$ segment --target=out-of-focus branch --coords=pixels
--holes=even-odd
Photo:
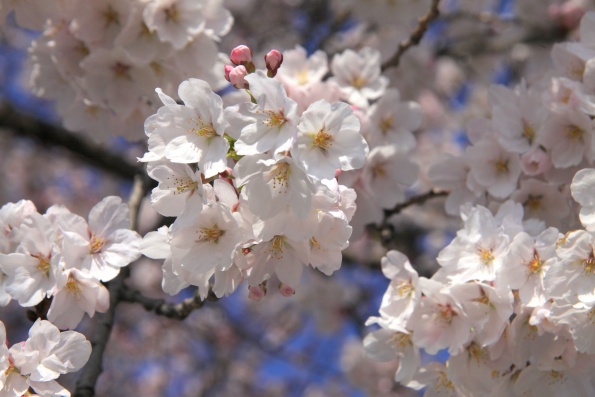
[[[443,197],[448,195],[449,191],[435,190],[431,190],[426,193],[415,196],[410,198],[404,202],[397,205],[393,208],[384,210],[384,219],[387,220],[391,216],[400,213],[404,209],[410,206],[424,203],[430,199],[437,197]]]
[[[154,312],[155,314],[178,320],[183,320],[195,310],[202,308],[207,301],[216,301],[219,299],[212,290],[210,290],[206,300],[203,301],[197,292],[193,297],[188,298],[181,302],[176,304],[169,303],[162,299],[149,298],[141,294],[139,291],[131,290],[125,287],[121,292],[121,300],[125,302],[134,303],[139,303],[148,311]]]
[[[446,196],[449,192],[447,191],[435,190],[431,190],[426,193],[411,197],[406,201],[397,205],[391,209],[385,209],[382,223],[378,224],[371,224],[367,225],[368,232],[379,239],[383,246],[390,249],[395,243],[398,232],[393,225],[387,222],[390,217],[403,211],[404,209],[413,205],[417,205],[422,204],[433,198]],[[410,238],[416,235],[413,230],[409,230],[405,233]]]
[[[121,269],[119,275],[107,284],[110,296],[110,305],[108,311],[105,313],[97,315],[96,327],[91,338],[92,351],[89,360],[83,368],[80,376],[77,382],[74,397],[93,397],[95,394],[95,385],[103,369],[102,363],[105,350],[114,324],[116,307],[122,299],[123,292],[125,289],[124,281],[130,274],[129,266]],[[134,176],[134,182],[131,195],[128,203],[131,213],[131,228],[135,229],[138,221],[138,214],[142,199],[146,194],[149,188],[146,177],[142,174],[138,174]]]
[[[563,40],[568,34],[568,30],[556,25],[545,28],[525,27],[501,34],[496,34],[492,32],[488,32],[483,34],[469,35],[459,38],[454,38],[443,45],[439,45],[435,52],[436,56],[449,56],[457,58],[463,58],[486,54],[498,54],[508,51],[515,45],[520,43],[538,45],[542,44],[547,45]]]
[[[411,47],[419,44],[427,30],[431,22],[437,19],[440,14],[438,7],[440,0],[432,0],[432,3],[427,13],[419,19],[416,27],[407,39],[400,42],[396,52],[392,57],[382,64],[381,70],[384,71],[392,67],[397,67],[403,54]]]
[[[51,124],[42,121],[18,111],[14,107],[8,103],[0,103],[0,130],[14,131],[19,136],[24,136],[32,138],[45,145],[58,146],[65,148],[84,161],[94,165],[106,171],[125,179],[133,179],[135,175],[141,173],[142,167],[137,166],[130,163],[121,157],[102,147],[90,143],[77,135]]]

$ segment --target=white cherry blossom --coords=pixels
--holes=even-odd
[[[368,153],[368,146],[360,132],[360,122],[346,103],[340,103],[331,104],[324,100],[313,103],[302,115],[298,127],[299,134],[294,147],[291,151],[292,156],[308,174],[320,179],[333,179],[337,169],[345,171],[363,167]]]

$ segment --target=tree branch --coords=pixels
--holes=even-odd
[[[124,281],[130,274],[129,266],[122,268],[117,277],[107,283],[108,290],[110,295],[110,305],[108,311],[105,313],[97,315],[96,326],[91,340],[92,350],[89,360],[83,368],[80,376],[77,382],[74,397],[93,397],[95,394],[95,385],[103,369],[102,365],[104,353],[114,324],[116,307],[122,299],[123,292],[125,289]],[[142,199],[146,194],[148,190],[147,178],[141,174],[137,174],[134,178],[134,183],[128,204],[131,212],[131,228],[135,229]]]
[[[24,136],[32,138],[44,145],[60,146],[68,150],[73,154],[82,160],[96,166],[121,178],[128,179],[133,179],[136,174],[143,173],[142,168],[132,164],[123,158],[104,148],[90,143],[79,136],[56,126],[42,121],[17,111],[13,106],[6,102],[0,104],[0,130],[3,129],[16,132],[17,136]]]
[[[208,301],[217,301],[219,298],[210,289],[207,298],[203,301],[197,292],[193,297],[185,299],[184,301],[176,304],[169,303],[162,299],[149,298],[143,295],[138,291],[129,289],[125,287],[121,292],[121,301],[132,303],[140,303],[147,311],[154,312],[155,314],[178,320],[183,320],[189,316],[194,310],[199,309]]]
[[[400,213],[403,210],[411,205],[422,204],[431,199],[437,197],[444,197],[450,193],[447,191],[435,190],[431,190],[426,193],[415,196],[410,198],[404,202],[397,205],[393,208],[384,210],[384,219],[386,220],[393,215]]]
[[[381,66],[381,70],[384,71],[392,67],[397,67],[403,54],[410,48],[419,44],[427,30],[431,22],[437,19],[439,15],[439,11],[438,7],[440,0],[433,0],[429,10],[425,15],[418,19],[418,24],[411,34],[408,38],[400,42],[395,54]]]

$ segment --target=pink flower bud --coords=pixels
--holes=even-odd
[[[525,153],[521,157],[521,166],[524,173],[530,176],[536,176],[544,173],[548,171],[552,166],[552,162],[549,154],[538,148],[535,148]]]
[[[562,27],[571,30],[579,26],[581,18],[585,14],[586,10],[583,5],[582,2],[574,0],[569,0],[560,5],[554,4],[550,5],[548,11],[550,18],[558,21]]]
[[[241,45],[234,48],[231,52],[230,58],[231,62],[237,65],[243,65],[252,61],[252,52],[250,48],[244,45]]]
[[[249,293],[248,298],[252,300],[257,302],[261,300],[266,294],[266,290],[260,285],[258,286],[249,286]]]
[[[266,68],[270,72],[266,74],[273,78],[276,74],[278,69],[281,65],[283,61],[283,57],[282,53],[277,50],[272,50],[265,55]]]
[[[230,78],[229,76],[230,72],[234,69],[234,66],[225,64],[227,65],[224,65],[225,79],[229,82],[230,82]]]
[[[295,290],[291,287],[290,286],[285,284],[281,284],[279,288],[280,292],[283,295],[281,296],[287,297],[291,296],[295,294]]]
[[[244,66],[241,65],[234,68],[229,73],[229,77],[230,81],[235,88],[241,89],[248,88],[248,84],[244,78],[248,73]]]

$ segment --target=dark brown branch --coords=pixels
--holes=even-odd
[[[410,206],[415,205],[422,204],[431,199],[437,197],[444,197],[450,193],[447,191],[435,190],[431,190],[426,193],[415,196],[410,198],[404,202],[397,205],[393,208],[384,210],[384,216],[385,222],[390,216],[400,213],[404,209]]]
[[[400,42],[395,54],[381,66],[381,70],[384,71],[392,67],[397,67],[403,54],[410,48],[419,44],[426,32],[431,22],[437,19],[439,15],[439,11],[438,7],[440,0],[432,0],[432,3],[428,11],[425,15],[418,19],[418,23],[416,27],[408,38]]]
[[[470,35],[463,37],[450,39],[447,44],[439,45],[435,53],[438,56],[450,56],[456,58],[468,58],[475,56],[489,54],[498,54],[509,51],[516,45],[520,43],[530,44],[540,46],[549,46],[553,43],[558,42],[565,39],[568,33],[566,29],[556,25],[540,28],[528,27],[519,29],[501,34],[496,34],[493,32],[486,32],[482,34]]]
[[[198,293],[191,298],[187,298],[182,302],[175,304],[169,303],[162,299],[149,298],[143,295],[138,291],[127,289],[129,288],[124,288],[121,292],[121,300],[125,302],[134,303],[140,303],[147,311],[154,312],[155,314],[178,320],[183,320],[189,316],[194,310],[199,309],[208,301],[217,301],[219,298],[210,290],[206,300],[202,301]]]
[[[0,130],[14,131],[19,136],[32,138],[38,141],[43,145],[59,146],[68,150],[74,155],[84,161],[124,179],[133,179],[135,175],[142,172],[142,167],[132,164],[121,157],[102,147],[92,144],[73,133],[51,124],[42,121],[18,111],[11,105],[5,102],[0,104]]]
[[[107,284],[110,296],[110,305],[108,311],[105,313],[97,315],[96,323],[94,332],[91,338],[92,351],[88,361],[81,371],[81,375],[77,381],[74,397],[93,397],[95,394],[95,385],[103,369],[102,363],[105,350],[114,324],[116,307],[121,300],[125,286],[124,282],[130,273],[129,267],[123,267],[120,272],[119,275]],[[131,213],[131,228],[135,229],[142,199],[147,193],[149,186],[147,179],[143,174],[137,174],[134,178],[134,182],[131,195],[128,203]]]

